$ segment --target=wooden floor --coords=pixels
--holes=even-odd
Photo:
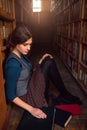
[[[61,128],[63,127],[57,126],[55,124],[55,126],[54,130],[87,130],[87,96],[85,96],[85,95],[80,88],[80,87],[76,82],[69,72],[58,57],[54,55],[55,59],[57,64],[57,66],[59,70],[63,80],[66,87],[72,94],[76,95],[80,98],[83,103],[81,106],[83,114],[79,116],[73,116],[72,120],[70,122],[66,128]],[[16,128],[20,119],[21,119],[22,113],[23,111],[17,107],[13,107],[12,110],[11,114],[10,115],[9,124],[8,122],[8,127],[2,130],[16,130]],[[41,53],[42,51],[41,49],[41,52],[34,53],[33,57],[31,58],[36,59],[37,56],[39,58]],[[39,57],[38,56],[39,54]]]

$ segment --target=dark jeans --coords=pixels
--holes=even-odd
[[[65,94],[66,90],[67,91],[64,85],[63,81],[57,68],[55,60],[48,57],[44,59],[40,66],[41,66],[42,71],[44,75],[46,83],[46,86],[49,86],[48,82],[49,84],[49,80],[51,80],[52,81],[54,85],[58,90],[61,94]]]
[[[71,103],[69,104],[73,103],[82,104],[82,103],[79,98],[79,97],[73,95],[66,89],[60,74],[57,68],[56,63],[54,60],[55,59],[51,59],[52,58],[48,57],[46,58],[45,58],[41,64],[41,68],[45,78],[47,86],[49,86],[48,83],[49,78],[53,83],[54,85],[60,93],[60,100],[62,96],[62,102],[65,103]],[[59,98],[58,96],[57,100]],[[47,90],[46,91],[47,93]]]
[[[45,119],[39,119],[31,115],[29,112],[25,111],[24,112],[19,124],[16,130],[52,130],[53,120],[53,118],[54,108],[48,107],[43,107],[42,110],[44,112],[47,114],[47,118]]]

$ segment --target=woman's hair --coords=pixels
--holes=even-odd
[[[31,33],[30,32],[27,27],[23,24],[17,26],[16,27],[13,31],[9,36],[8,41],[8,45],[11,49],[12,46],[14,48],[17,44],[21,44],[28,40],[28,39],[32,37]]]

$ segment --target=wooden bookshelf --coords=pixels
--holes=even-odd
[[[56,26],[56,30],[55,37],[56,41],[53,43],[53,47],[54,47],[56,52],[60,57],[63,62],[76,80],[80,85],[86,94],[87,94],[87,1],[85,0],[54,0],[52,10],[53,17],[55,20]],[[57,49],[56,47],[57,45]]]
[[[0,0],[0,130],[1,130],[7,114],[7,107],[5,93],[4,83],[5,81],[4,82],[3,69],[3,61],[4,63],[5,54],[4,52],[6,48],[6,41],[7,39],[9,34],[10,34],[14,27],[15,21],[14,4],[14,0]]]

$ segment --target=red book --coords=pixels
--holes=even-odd
[[[71,112],[73,116],[74,115],[81,115],[82,113],[82,111],[79,105],[77,104],[66,104],[62,105],[57,105],[56,107],[60,109],[64,110],[68,112]]]

